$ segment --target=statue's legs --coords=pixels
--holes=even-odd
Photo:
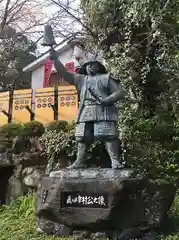
[[[123,168],[122,164],[120,162],[120,144],[118,138],[118,134],[117,125],[115,121],[106,121],[104,122],[99,122],[94,124],[94,136],[96,136],[101,139],[105,142],[106,149],[110,157],[111,161],[111,167],[115,169],[119,169]]]
[[[96,123],[90,122],[86,123],[79,123],[76,127],[76,139],[78,142],[77,160],[70,166],[67,168],[70,169],[86,168],[86,155],[89,148],[95,136],[96,138],[105,142],[106,149],[109,155],[111,160],[111,164],[112,168],[116,169],[120,169],[124,167],[122,165],[120,162],[120,146],[119,141],[117,137],[118,134],[115,122],[94,122]]]
[[[78,141],[77,158],[75,162],[67,168],[69,169],[73,169],[84,168],[88,167],[86,165],[86,155],[89,148],[93,140],[93,123],[81,123],[77,125],[76,130],[76,140]]]
[[[76,161],[70,166],[66,168],[71,169],[85,168],[87,167],[86,164],[86,157],[87,151],[89,147],[89,144],[84,142],[78,142],[77,158]]]
[[[114,140],[107,140],[105,144],[106,148],[107,151],[110,157],[111,161],[111,167],[114,169],[119,169],[123,168],[123,166],[120,162],[120,145],[118,140],[116,139],[112,139]]]

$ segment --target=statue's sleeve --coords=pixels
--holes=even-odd
[[[109,78],[109,83],[108,81],[109,86],[108,84],[110,94],[112,94],[116,92],[122,92],[122,88],[121,85],[120,80],[117,79],[110,75]]]
[[[80,92],[85,80],[85,76],[83,75],[77,74],[73,74],[74,84],[78,92],[79,91]]]
[[[70,84],[75,86],[77,89],[77,91],[80,91],[84,81],[84,75],[82,75],[74,73],[68,72],[62,63],[59,59],[55,59],[57,60],[54,60],[54,65],[57,71],[64,79],[66,81]]]
[[[126,101],[131,104],[135,104],[140,102],[136,99],[133,99],[128,96],[122,87],[122,85],[119,80],[116,79],[112,77],[110,77],[108,81],[109,93],[110,94],[105,101],[105,102],[110,103],[114,103],[120,101]]]
[[[119,101],[119,100],[123,100],[124,96],[124,91],[123,93],[122,88],[119,80],[117,80],[114,78],[110,76],[109,77],[108,82],[109,96],[104,100],[102,101],[107,104],[112,104]]]

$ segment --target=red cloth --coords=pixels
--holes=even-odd
[[[44,63],[44,76],[43,87],[45,88],[50,86],[50,83],[49,82],[52,70],[53,62],[49,59],[47,59]]]
[[[65,68],[70,72],[75,72],[75,65],[73,61],[69,61],[71,62],[67,62],[65,65]]]
[[[53,62],[49,59],[47,59],[44,63],[44,79],[43,86],[44,88],[49,87],[50,87],[51,83],[50,85],[50,77],[52,72]],[[80,69],[78,65],[76,68],[75,63],[74,61],[70,61],[66,63],[65,63],[64,67],[70,72],[76,73],[74,72],[78,73],[79,69]]]

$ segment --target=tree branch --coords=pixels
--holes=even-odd
[[[3,18],[1,22],[1,31],[4,30],[4,26],[5,27],[8,15],[8,11],[9,5],[11,0],[7,0],[5,7],[4,14]]]
[[[67,6],[64,5],[59,2],[54,1],[56,0],[51,0],[51,2],[52,2],[57,6],[59,7],[71,17],[77,21],[80,25],[88,31],[91,35],[92,36],[96,39],[98,39],[98,36],[90,29],[82,22],[80,18],[77,17],[69,11]]]

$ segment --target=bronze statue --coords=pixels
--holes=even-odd
[[[107,72],[104,66],[100,62],[96,61],[91,61],[84,64],[80,70],[79,74],[75,74],[67,72],[62,63],[58,59],[57,55],[55,51],[51,50],[50,53],[51,58],[54,62],[55,67],[57,71],[65,80],[71,84],[76,86],[78,92],[80,97],[80,103],[76,123],[76,131],[75,135],[78,142],[78,146],[77,159],[69,168],[86,168],[85,159],[86,155],[88,149],[94,138],[105,141],[106,148],[110,157],[111,161],[112,168],[117,169],[122,168],[122,164],[120,162],[119,146],[118,137],[117,124],[116,124],[118,117],[118,110],[115,104],[119,100],[124,98],[119,82],[115,79],[109,74]]]
[[[124,93],[123,93],[119,82],[110,75],[112,74],[108,74],[105,67],[99,62],[95,60],[86,62],[80,70],[79,74],[68,72],[60,61],[59,61],[57,53],[51,47],[50,56],[58,73],[68,82],[72,85],[75,85],[80,97],[80,101],[76,123],[76,131],[75,135],[78,142],[78,146],[77,159],[72,165],[68,167],[69,169],[78,168],[86,168],[86,154],[88,149],[94,138],[104,141],[106,148],[111,160],[111,164],[112,168],[117,169],[123,168],[120,162],[120,146],[118,140],[117,122],[118,116],[118,110],[114,103],[124,99]],[[45,35],[45,39],[53,39],[53,36],[46,37]],[[48,46],[52,46],[53,45],[48,42]],[[50,34],[49,35],[53,33],[49,30]]]

